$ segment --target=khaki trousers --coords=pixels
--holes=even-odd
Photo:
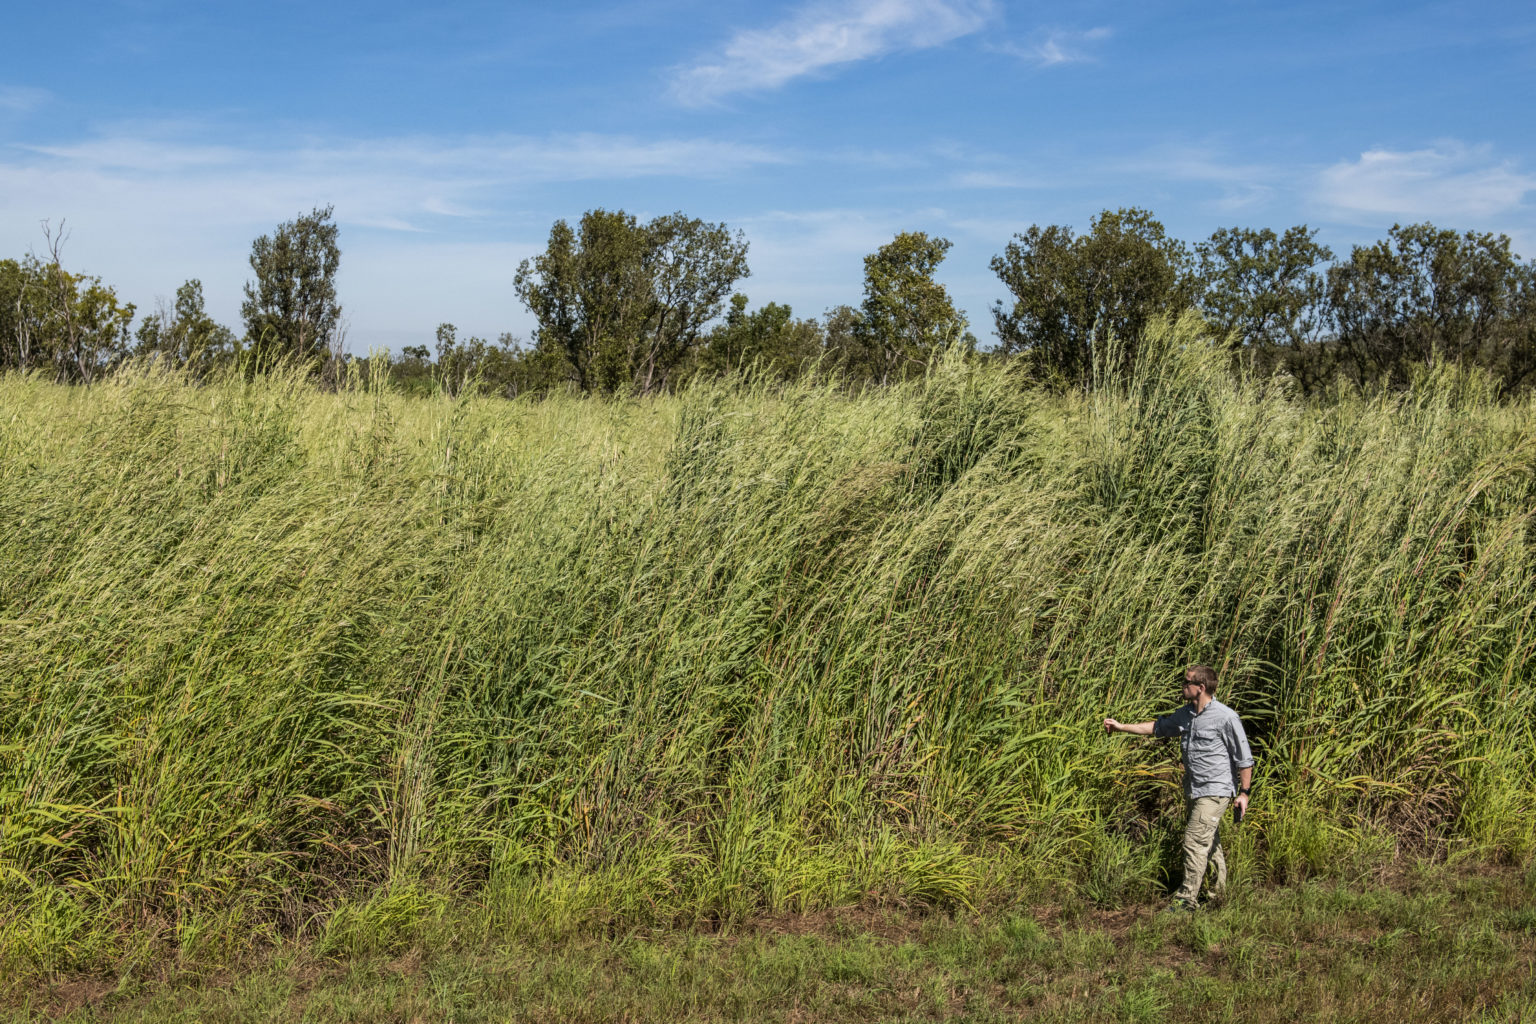
[[[1220,821],[1234,798],[1222,796],[1196,798],[1188,804],[1189,814],[1183,835],[1184,857],[1184,871],[1182,884],[1175,897],[1192,906],[1196,904],[1209,864],[1215,864],[1216,876],[1213,892],[1218,897],[1224,894],[1227,881],[1227,869],[1224,853],[1220,845]]]

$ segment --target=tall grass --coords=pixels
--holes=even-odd
[[[0,380],[0,959],[47,968],[88,965],[151,948],[197,950],[261,928],[347,935],[467,899],[496,921],[712,918],[867,901],[968,902],[1051,883],[1105,902],[1148,890],[1177,825],[1177,751],[1101,734],[1104,714],[1132,721],[1172,709],[1174,671],[1193,660],[1217,665],[1259,757],[1255,807],[1238,840],[1256,869],[1282,879],[1324,870],[1351,851],[1398,843],[1526,860],[1536,844],[1532,656],[1536,643],[1536,406],[1497,404],[1486,381],[1441,367],[1399,395],[1298,404],[1280,382],[1230,378],[1224,359],[1188,324],[1153,329],[1140,370],[1074,397],[1034,391],[1002,366],[947,358],[923,381],[853,397],[828,384],[699,387],[677,397],[643,401],[406,399],[374,384],[326,395],[283,377],[193,386],[165,374],[129,370],[87,391],[12,374]]]

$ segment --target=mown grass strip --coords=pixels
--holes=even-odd
[[[1145,904],[1109,912],[1075,904],[970,915],[857,910],[757,919],[721,931],[636,930],[611,934],[577,933],[532,941],[516,926],[474,940],[478,927],[454,915],[424,919],[407,932],[381,935],[388,948],[291,946],[238,968],[184,972],[163,964],[160,978],[60,979],[13,1003],[7,1020],[264,1021],[671,1021],[1030,1020],[1063,1021],[1526,1020],[1536,1007],[1536,920],[1528,908],[1532,890],[1516,873],[1421,864],[1388,884],[1333,880],[1238,895],[1226,906],[1172,918]]]

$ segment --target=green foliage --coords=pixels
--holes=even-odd
[[[559,373],[544,353],[524,349],[511,334],[503,333],[494,344],[473,336],[461,342],[453,325],[445,322],[437,328],[437,360],[429,369],[435,384],[450,396],[458,396],[470,390],[511,398],[524,394],[537,393],[559,383]],[[425,361],[425,348],[405,350],[405,368],[408,373]]]
[[[260,367],[287,360],[316,370],[330,355],[332,346],[339,343],[341,308],[337,302],[334,278],[339,266],[338,227],[331,219],[333,210],[329,205],[279,225],[273,234],[260,236],[252,244],[249,262],[256,280],[246,283],[241,311],[246,327],[246,344]]]
[[[795,379],[820,357],[822,350],[822,330],[815,320],[795,320],[790,306],[771,302],[755,311],[747,312],[748,297],[739,293],[732,296],[724,321],[707,334],[698,362],[698,372],[713,375],[744,370],[754,367],[760,372],[784,381]]]
[[[868,334],[862,328],[862,314],[858,309],[848,305],[839,305],[826,311],[822,319],[823,344],[827,365],[851,381],[867,382],[873,379],[877,364],[874,353],[870,351]]]
[[[1300,224],[1279,234],[1270,229],[1222,228],[1196,247],[1204,293],[1199,305],[1213,327],[1227,337],[1230,345],[1252,357],[1260,368],[1284,368],[1310,392],[1326,381],[1330,368],[1318,358],[1327,315],[1325,276],[1318,266],[1333,258],[1332,250],[1316,241],[1316,231]]]
[[[112,368],[127,354],[130,328],[136,307],[119,301],[113,288],[102,284],[100,278],[66,271],[57,258],[62,239],[50,234],[51,256],[48,262],[31,255],[21,260],[0,260],[0,369],[46,372],[55,382],[90,384]]]
[[[1087,388],[1095,378],[1131,374],[1153,323],[1196,308],[1211,332],[1226,339],[1246,373],[1285,374],[1309,398],[1323,398],[1336,388],[1407,390],[1439,360],[1488,372],[1506,397],[1536,384],[1536,263],[1520,260],[1506,235],[1444,230],[1428,224],[1394,226],[1388,238],[1325,268],[1334,255],[1305,224],[1284,230],[1223,227],[1191,250],[1144,209],[1101,211],[1081,237],[1065,226],[1031,226],[990,262],[1010,295],[992,308],[1000,345],[979,356],[1003,362],[1016,355],[1035,378]],[[470,387],[509,398],[570,388],[591,394],[646,395],[678,390],[700,377],[732,376],[753,365],[762,376],[788,383],[815,364],[853,387],[892,385],[921,376],[946,346],[975,351],[976,340],[935,274],[951,246],[947,240],[907,231],[865,258],[863,302],[829,308],[820,322],[795,319],[789,307],[772,301],[753,312],[731,288],[748,273],[742,233],[675,213],[642,224],[628,213],[598,209],[586,212],[575,229],[558,220],[543,253],[520,264],[513,285],[538,322],[531,350],[511,339],[440,338],[435,362],[426,350],[390,361],[389,376],[408,393],[458,395]],[[327,206],[254,241],[250,260],[257,279],[246,286],[244,348],[205,314],[200,282],[191,280],[140,325],[135,353],[206,372],[235,355],[250,369],[296,360],[330,388],[384,367],[346,354],[335,288],[338,231]],[[0,261],[0,369],[45,370],[59,382],[91,382],[127,355],[133,310],[96,278],[68,273],[58,258],[63,236],[46,230],[50,257]]]
[[[562,219],[553,225],[545,252],[520,264],[514,283],[518,296],[537,319],[536,349],[584,392],[647,394],[664,389],[701,343],[703,328],[717,317],[735,282],[748,275],[745,238],[720,224],[711,224],[676,213],[659,217],[642,226],[630,213],[597,209],[585,213],[576,232]]]
[[[109,975],[20,986],[0,1020],[238,1022],[419,1020],[492,1021],[858,1021],[867,1020],[1244,1022],[1278,1024],[1301,1020],[1527,1020],[1536,1009],[1536,940],[1507,907],[1521,898],[1506,872],[1427,872],[1425,883],[1445,890],[1439,898],[1365,881],[1345,886],[1306,885],[1258,894],[1242,903],[1170,922],[1143,906],[1073,918],[1074,903],[959,915],[852,909],[807,917],[769,918],[740,929],[590,929],[550,932],[546,917],[523,910],[436,906],[410,891],[343,906],[314,941],[285,943],[271,954],[134,964]]]
[[[137,332],[138,343],[134,350],[135,355],[165,360],[174,366],[186,366],[205,372],[232,357],[236,348],[236,339],[229,329],[215,322],[205,313],[202,285],[198,279],[187,280],[177,291],[172,309],[162,308],[144,319]]]
[[[1078,236],[1067,226],[1034,226],[1014,238],[990,265],[1010,293],[1010,299],[995,304],[993,313],[1001,351],[1006,354],[1029,353],[1037,372],[1079,385],[1087,381],[1113,338],[1122,360],[1116,369],[1123,370],[1134,360],[1136,345],[1154,316],[1175,317],[1198,299],[1200,288],[1186,245],[1168,236],[1163,225],[1144,209],[1105,210],[1092,220],[1088,234]]]
[[[930,238],[924,232],[903,232],[864,259],[864,299],[854,330],[863,350],[869,378],[881,385],[923,374],[930,358],[948,344],[960,344],[973,349],[976,341],[967,331],[967,319],[955,308],[945,288],[932,278],[953,243],[943,238]]]
[[[392,383],[407,394],[423,396],[433,393],[433,365],[430,349],[424,345],[409,345],[404,347],[399,355],[389,359],[389,377]],[[389,357],[374,355],[366,358],[370,361]]]
[[[1068,227],[1034,227],[1015,238],[991,265],[1012,295],[993,309],[1002,354],[1028,353],[1036,372],[1079,384],[1086,382],[1113,346],[1117,372],[1135,362],[1137,344],[1152,316],[1174,316],[1193,305],[1259,372],[1285,371],[1309,394],[1321,395],[1341,372],[1358,386],[1402,388],[1438,358],[1491,371],[1507,393],[1536,380],[1536,264],[1519,262],[1506,236],[1472,232],[1462,235],[1427,224],[1393,227],[1389,238],[1372,246],[1355,247],[1347,261],[1323,267],[1334,256],[1304,224],[1278,234],[1270,229],[1223,228],[1195,247],[1197,261],[1145,210],[1101,212],[1087,235],[1076,237]]]
[[[1367,247],[1354,247],[1349,260],[1328,271],[1329,301],[1343,367],[1356,382],[1405,386],[1414,366],[1424,366],[1438,357],[1463,365],[1483,366],[1501,375],[1507,388],[1517,387],[1536,375],[1536,265],[1519,263],[1508,236],[1469,232],[1462,235],[1427,224],[1392,227],[1388,239]]]

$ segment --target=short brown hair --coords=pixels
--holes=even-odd
[[[1218,679],[1215,670],[1205,664],[1197,664],[1185,669],[1185,679],[1199,684],[1203,688],[1207,695],[1214,697],[1218,686]]]

